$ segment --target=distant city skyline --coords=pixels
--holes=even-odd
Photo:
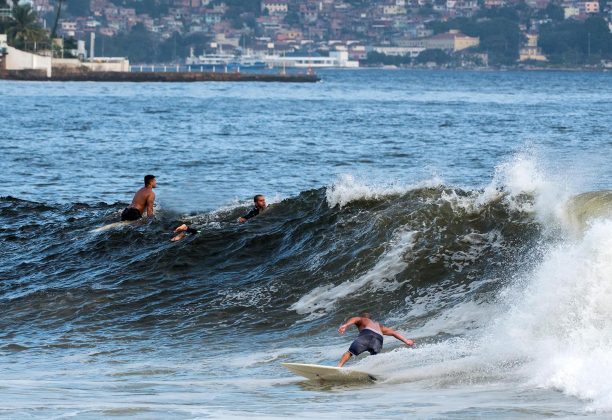
[[[325,54],[334,50],[347,51],[349,59],[372,65],[372,57],[387,56],[407,58],[396,62],[403,64],[418,57],[425,50],[441,50],[451,58],[461,51],[461,60],[465,61],[466,53],[474,53],[468,60],[497,65],[510,65],[517,62],[549,62],[568,62],[572,51],[582,48],[583,40],[574,40],[574,46],[560,52],[551,42],[551,34],[561,25],[582,25],[598,19],[597,30],[586,29],[595,41],[595,49],[588,45],[579,60],[586,61],[593,56],[604,61],[612,59],[612,48],[596,46],[607,42],[601,39],[601,27],[612,28],[612,10],[607,1],[547,0],[358,0],[259,0],[255,1],[219,0],[81,0],[65,2],[59,22],[58,35],[88,42],[90,33],[94,33],[102,39],[97,45],[97,54],[122,54],[137,62],[183,62],[192,51],[197,55],[222,51],[231,53],[249,50],[287,54],[304,52]],[[55,17],[57,3],[50,0],[28,0],[48,26]],[[149,57],[131,50],[128,44],[136,38],[133,34],[146,38],[158,55]],[[487,28],[483,21],[489,19],[501,24]]]

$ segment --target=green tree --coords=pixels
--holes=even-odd
[[[409,55],[388,55],[374,51],[368,52],[367,58],[363,62],[370,65],[392,65],[399,66],[405,64],[411,64],[412,61]]]
[[[599,17],[592,17],[583,22],[572,20],[550,23],[541,27],[539,43],[544,53],[549,55],[552,63],[567,65],[577,65],[589,62],[596,62],[602,59],[612,59],[612,35],[605,20]]]
[[[415,62],[423,64],[433,62],[438,65],[447,64],[450,60],[450,56],[441,49],[428,49],[423,51],[416,57]]]
[[[70,15],[75,17],[80,16],[89,16],[90,12],[90,0],[70,0],[66,2],[66,10]]]
[[[157,62],[160,43],[158,39],[152,33],[147,30],[145,26],[139,23],[134,26],[129,33],[120,33],[113,37],[100,37],[99,42],[96,42],[96,55],[121,56],[128,57],[131,62],[138,64],[145,64]]]
[[[298,25],[300,22],[300,17],[298,13],[294,9],[290,8],[288,12],[282,21],[286,24],[292,26]]]
[[[238,16],[244,13],[250,13],[259,16],[260,14],[261,0],[215,0],[212,4],[219,4],[224,3],[228,8],[226,15],[231,18]]]
[[[169,9],[169,0],[111,0],[111,2],[117,6],[128,8],[134,8],[137,14],[147,14],[152,17],[157,18],[161,17],[167,14]],[[77,0],[82,1],[84,0]]]
[[[460,18],[445,22],[432,22],[429,26],[436,33],[446,32],[451,29],[457,29],[467,35],[480,38],[480,45],[475,49],[489,54],[489,61],[491,65],[513,65],[518,58],[518,54],[520,46],[523,41],[523,37],[517,20],[512,20],[505,17],[496,17],[492,18]],[[501,12],[502,15],[507,16],[508,12]]]
[[[56,16],[54,22],[53,28],[51,32],[51,39],[55,38],[57,33],[57,28],[59,21],[61,13],[62,6],[63,0],[58,0],[57,11]]]
[[[550,2],[546,8],[539,12],[538,16],[543,18],[547,17],[554,21],[563,21],[565,18],[564,13],[564,9],[561,7]]]
[[[502,18],[490,19],[492,20],[481,22],[474,30],[465,33],[472,36],[480,36],[480,41],[479,50],[489,53],[489,61],[495,65],[514,65],[518,59],[520,46],[523,41],[523,36],[517,22]]]
[[[487,18],[492,19],[499,18],[506,19],[512,21],[519,21],[519,14],[515,8],[505,7],[499,8],[484,8],[479,11],[476,18]]]
[[[7,32],[9,41],[14,48],[29,50],[33,49],[35,44],[48,43],[48,33],[39,25],[36,13],[29,4],[21,5],[17,4],[13,6],[12,15],[13,20],[10,23]]]

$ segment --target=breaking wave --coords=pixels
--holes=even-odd
[[[247,335],[262,332],[325,335],[347,316],[366,308],[418,341],[416,350],[398,349],[359,362],[389,382],[426,381],[439,385],[473,381],[519,380],[526,384],[559,390],[588,401],[590,410],[612,410],[612,382],[607,374],[612,366],[612,191],[595,191],[576,195],[549,180],[527,156],[519,155],[499,167],[490,184],[480,189],[456,188],[437,178],[411,185],[372,186],[345,175],[326,188],[313,189],[275,203],[269,211],[246,224],[234,223],[245,207],[238,205],[186,218],[202,232],[177,243],[170,243],[171,229],[187,219],[163,209],[155,222],[117,227],[92,234],[91,230],[116,221],[124,203],[60,205],[30,202],[11,197],[0,198],[0,235],[4,249],[0,261],[0,301],[9,317],[0,318],[0,326],[6,337],[28,337],[7,342],[1,351],[18,346],[22,351],[47,345],[79,346],[95,335],[156,333],[187,340],[202,329],[232,326]],[[278,341],[278,347],[287,347],[289,343]]]

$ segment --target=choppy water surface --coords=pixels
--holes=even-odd
[[[437,418],[577,416],[606,417],[612,415],[612,191],[612,76],[607,73],[489,73],[362,70],[324,72],[319,84],[137,84],[0,82],[0,237],[3,243],[0,258],[0,414],[9,417],[91,417],[110,416],[195,418],[202,417],[422,417]],[[388,337],[383,354],[350,361],[350,365],[380,377],[378,383],[340,386],[301,381],[279,365],[283,361],[335,364],[355,334],[338,335],[336,329],[343,320],[365,308],[418,343],[413,350]],[[158,212],[154,222],[96,232],[91,230],[115,221],[146,173],[158,175]],[[273,207],[244,226],[236,223],[254,193],[265,193]],[[177,243],[169,242],[171,229],[185,220],[202,231]]]

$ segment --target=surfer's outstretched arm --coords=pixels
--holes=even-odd
[[[187,233],[191,234],[195,234],[200,232],[198,230],[190,227],[185,224],[183,224],[179,226],[173,232],[178,234],[170,240],[174,242],[183,239],[186,235]]]
[[[381,330],[384,335],[392,336],[397,339],[403,342],[407,345],[409,346],[413,346],[414,345],[414,341],[413,340],[407,339],[400,334],[394,330],[390,328],[381,326]]]
[[[338,330],[340,334],[344,334],[344,333],[349,326],[354,325],[360,322],[361,322],[361,317],[352,317],[354,318],[350,318],[346,323],[341,326],[340,326]]]

